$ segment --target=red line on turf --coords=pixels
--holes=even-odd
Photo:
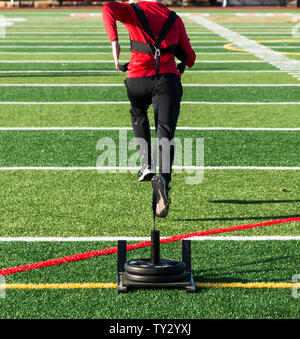
[[[0,275],[4,275],[3,276],[44,267],[54,266],[60,264],[76,261],[92,258],[93,257],[117,253],[117,247],[101,250],[88,252],[55,259],[53,259],[37,263],[4,269],[0,270]],[[236,231],[254,228],[274,225],[279,224],[289,223],[293,222],[300,221],[300,217],[293,217],[295,218],[280,219],[264,222],[253,224],[248,224],[235,226],[224,228],[219,228],[211,230],[201,231],[193,233],[181,235],[172,236],[167,238],[161,239],[160,243],[166,243],[173,242],[197,236],[204,236]],[[126,246],[128,251],[129,250],[146,247],[151,245],[151,241],[146,241]]]

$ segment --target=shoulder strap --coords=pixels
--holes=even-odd
[[[132,3],[131,5],[135,11],[136,14],[143,27],[144,30],[149,37],[155,42],[156,40],[150,27],[143,10],[142,9],[138,4]]]
[[[164,39],[174,23],[175,23],[177,16],[175,12],[171,11],[169,16],[166,21],[162,29],[159,34],[158,39],[155,39],[155,38],[151,29],[148,22],[144,12],[141,7],[137,4],[133,3],[132,6],[135,11],[138,18],[142,25],[144,30],[148,36],[152,39],[155,44],[155,48],[160,48],[161,43]]]
[[[157,46],[160,47],[161,43],[165,38],[167,34],[175,22],[177,18],[177,16],[175,12],[171,11],[169,16],[166,21],[162,29],[159,34],[158,38],[156,42]]]

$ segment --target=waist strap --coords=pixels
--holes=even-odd
[[[155,55],[155,48],[153,45],[141,42],[140,41],[130,40],[131,51],[133,50],[139,52],[151,55]],[[174,45],[172,45],[165,48],[160,48],[160,53],[163,54],[167,53],[174,54],[175,56],[176,47],[178,46]]]

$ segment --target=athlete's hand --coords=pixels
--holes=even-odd
[[[119,61],[119,57],[121,49],[118,40],[114,40],[112,43],[112,52],[115,64],[116,69],[119,70],[120,70]]]

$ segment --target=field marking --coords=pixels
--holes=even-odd
[[[91,46],[87,45],[73,46],[61,46],[63,45],[55,46],[39,46],[35,45],[33,46],[27,45],[29,46],[19,45],[0,45],[0,49],[4,48],[9,49],[9,48],[20,49],[67,49],[88,49],[86,48],[95,49],[111,49],[111,45],[103,46]],[[122,46],[122,49],[128,49],[131,47],[129,46]],[[215,46],[206,46],[202,48],[215,48]],[[219,48],[225,48],[222,46],[216,46]]]
[[[276,288],[287,288],[291,289],[294,288],[298,288],[300,287],[300,283],[277,282],[253,282],[243,283],[239,282],[229,283],[218,283],[210,282],[212,283],[207,282],[203,283],[204,282],[195,282],[195,286],[199,288],[246,288],[250,289],[257,288],[265,288],[269,289]]]
[[[246,37],[245,35],[249,35],[250,34],[241,35],[225,27],[207,19],[203,17],[199,16],[191,16],[190,18],[199,24],[206,28],[240,47],[244,50],[250,52],[260,59],[265,61],[281,70],[285,71],[289,74],[293,71],[295,72],[300,70],[300,61],[292,60],[280,53],[274,51],[268,47]],[[278,32],[273,34],[279,34]]]
[[[114,61],[112,60],[14,60],[12,61],[8,60],[0,60],[0,63],[18,64],[21,63],[38,63],[42,64],[44,63],[49,64],[47,63],[59,64],[63,63],[76,64],[86,63],[90,64],[95,63],[114,63]],[[226,63],[265,63],[264,61],[260,60],[208,60],[198,60],[194,62],[196,63]],[[119,60],[119,62],[128,62],[128,60]]]
[[[119,240],[134,241],[149,241],[151,237],[141,237],[119,236],[108,236],[106,237],[0,237],[0,242],[24,242],[28,243],[43,242],[114,242]],[[193,241],[300,241],[300,236],[208,236],[198,237],[196,236],[189,238]],[[165,239],[168,237],[161,237],[161,239]]]
[[[66,46],[58,45],[60,46],[55,45],[51,46],[52,45],[43,46],[39,46],[33,45],[35,46],[13,45],[0,45],[0,49],[107,49],[111,49],[111,45],[103,46],[94,46],[88,45]],[[215,46],[193,46],[193,50],[200,49],[226,49],[226,45],[228,45],[230,44],[225,44],[225,45]],[[295,46],[273,45],[275,46],[268,46],[270,47],[280,49],[278,48],[285,49],[297,49],[300,47],[296,46]],[[130,46],[122,46],[122,49],[126,49],[130,50]],[[247,53],[250,50],[246,50]],[[201,41],[204,42],[206,41]],[[265,45],[260,45],[263,46]]]
[[[75,289],[117,289],[117,283],[97,283],[45,283],[36,284],[32,283],[12,283],[0,284],[0,289],[11,290],[32,290],[55,289],[68,289],[66,290]],[[248,288],[246,289],[261,288],[270,289],[277,288],[282,289],[286,288],[291,289],[300,288],[300,283],[278,282],[252,282],[244,283],[240,282],[226,283],[204,282],[195,282],[195,286],[199,288]]]
[[[287,23],[286,25],[278,25],[274,26],[268,25],[233,25],[224,25],[224,27],[234,29],[245,29],[252,28],[256,29],[261,28],[272,28],[285,29],[289,29],[293,28],[294,24],[290,23],[291,24]],[[195,27],[197,26],[192,26]]]
[[[32,55],[60,55],[96,55],[101,54],[111,55],[111,52],[105,52],[101,51],[97,52],[22,52],[24,51],[16,52],[1,52],[2,55],[12,55],[16,54],[25,55],[29,54]],[[196,55],[245,55],[250,54],[249,52],[245,51],[241,52],[196,52]],[[123,54],[127,54],[130,55],[130,52],[126,52]],[[59,42],[62,40],[56,40]]]
[[[76,131],[80,130],[87,131],[113,131],[128,130],[132,130],[132,127],[90,127],[78,127],[73,127],[0,127],[0,131]],[[204,131],[208,130],[215,131],[219,130],[226,131],[230,131],[228,130],[235,131],[300,131],[300,128],[295,127],[293,128],[288,128],[258,127],[203,127],[181,126],[177,126],[176,130],[180,130]],[[152,130],[155,130],[154,126],[149,128]]]
[[[0,284],[0,289],[11,290],[32,290],[55,289],[116,289],[118,284],[114,283],[50,283],[46,284],[40,283],[41,284],[27,283],[8,283],[4,284]],[[252,282],[244,283],[240,282],[226,283],[204,282],[195,282],[195,286],[199,288],[245,288],[249,289],[258,288],[272,289],[275,288],[282,289],[286,288],[291,289],[300,288],[300,283],[278,282]]]
[[[120,71],[116,70],[48,70],[50,71],[44,70],[25,70],[21,71],[17,70],[13,71],[6,71],[0,70],[0,74],[79,74],[86,73],[88,74],[93,73],[97,74],[106,73],[117,73],[122,74]],[[187,70],[187,73],[250,73],[248,74],[255,73],[286,73],[286,71],[272,70],[258,70],[260,71],[252,70],[242,70],[238,71],[234,70],[235,71],[229,70]]]
[[[51,289],[90,289],[95,288],[99,289],[108,288],[117,288],[117,284],[115,283],[59,283],[41,284],[37,284],[31,283],[27,284],[17,283],[9,283],[5,284],[0,284],[0,289],[4,289],[8,290],[12,289],[23,290],[30,290]]]
[[[130,101],[101,101],[81,102],[77,101],[73,102],[17,102],[8,102],[0,101],[0,105],[120,105],[125,104],[130,105]],[[299,105],[300,102],[220,102],[188,101],[184,101],[180,104],[184,104],[203,105],[205,104],[210,105]]]
[[[100,166],[88,167],[90,166],[74,167],[44,166],[15,166],[13,167],[0,167],[0,171],[54,171],[103,171],[105,172],[110,171],[114,173],[118,171],[124,172],[127,171],[137,172],[141,167],[134,167],[112,166]],[[286,171],[299,171],[300,167],[287,167],[257,166],[176,166],[172,166],[174,170],[186,170],[190,171],[205,170],[263,170]]]
[[[83,35],[105,35],[106,37],[107,33],[105,31],[101,30],[93,32],[75,32],[75,33],[70,30],[70,32],[63,32],[65,31],[57,32],[53,31],[51,32],[47,31],[43,32],[31,32],[33,31],[25,32],[21,32],[11,31],[7,32],[7,35],[53,35],[57,34],[62,35],[68,35],[72,36]],[[206,31],[195,31],[197,32],[192,32],[188,35],[199,35],[212,36],[216,35],[215,33],[211,33]],[[128,36],[128,32],[124,31],[122,31],[118,34]]]
[[[0,269],[0,275],[4,276],[26,271],[34,270],[39,268],[55,266],[62,264],[76,261],[85,260],[99,256],[104,256],[113,254],[118,252],[118,247],[110,247],[102,250],[90,251],[73,255],[65,256],[60,258],[50,259],[41,262],[18,266],[4,269]],[[213,229],[186,234],[171,236],[165,239],[161,239],[160,243],[163,244],[180,241],[181,240],[197,236],[204,236],[237,231],[270,226],[295,222],[300,221],[300,217],[292,217],[294,218],[283,219],[279,219],[263,222],[252,224],[247,224],[234,226],[230,227]],[[125,251],[128,251],[151,246],[151,241],[138,242],[140,243],[128,244]]]
[[[0,84],[0,87],[125,87],[125,85],[121,83],[109,83],[105,84]],[[300,84],[184,84],[183,82],[182,86],[185,87],[300,87]]]
[[[81,40],[26,40],[22,39],[24,40],[0,40],[0,44],[9,42],[12,43],[30,43],[28,42],[37,43],[41,42],[44,43],[56,43],[60,42],[69,43],[76,43],[80,42],[85,43],[106,43],[110,46],[111,46],[109,40],[85,40],[87,39]],[[228,41],[223,39],[220,39],[216,40],[193,40],[193,43],[227,43]],[[129,40],[119,40],[120,43],[127,43],[128,45]],[[14,45],[14,47],[18,47],[18,45]],[[74,45],[75,48],[78,45]],[[87,48],[90,45],[86,45]]]
[[[277,70],[188,70],[185,72],[190,73],[250,73],[248,74],[255,73],[286,73],[285,71]],[[0,73],[2,73],[1,70]]]

